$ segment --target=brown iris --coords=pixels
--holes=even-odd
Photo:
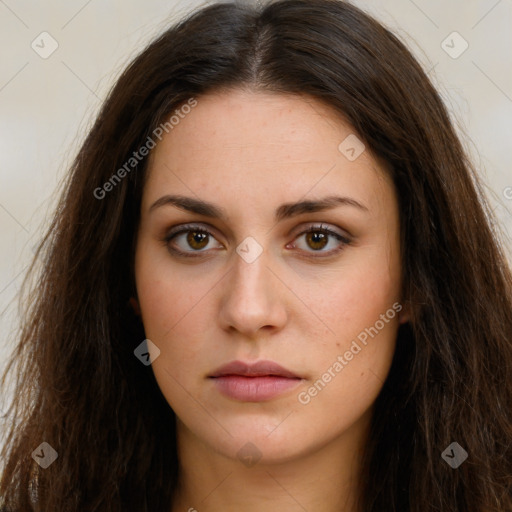
[[[324,233],[316,231],[314,232],[310,232],[306,233],[306,237],[307,241],[311,248],[316,249],[320,249],[324,248],[328,240],[328,236]],[[317,246],[318,243],[321,246]]]
[[[204,248],[207,244],[209,235],[206,233],[198,231],[189,231],[187,235],[187,243],[193,248],[198,250]],[[198,246],[194,244],[200,245]]]

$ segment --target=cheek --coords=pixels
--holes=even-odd
[[[187,329],[190,334],[202,327],[196,320],[205,316],[202,312],[208,302],[208,293],[215,287],[216,280],[206,269],[199,278],[197,267],[189,267],[172,265],[170,260],[164,251],[152,250],[143,248],[137,252],[135,268],[137,291],[143,322],[148,339],[153,337],[157,343],[173,337],[178,332]]]
[[[159,281],[155,281],[149,290],[140,289],[139,299],[141,304],[142,318],[146,336],[158,346],[161,352],[158,363],[165,361],[166,367],[175,373],[185,369],[193,367],[201,352],[201,341],[208,338],[207,331],[212,328],[211,323],[211,315],[207,315],[204,310],[207,300],[205,296],[201,302],[203,294],[191,295],[180,293],[178,288]]]
[[[369,407],[377,396],[388,374],[395,349],[398,326],[398,312],[401,308],[398,302],[400,284],[396,266],[390,267],[387,259],[381,257],[380,261],[360,262],[340,274],[329,288],[328,299],[314,298],[320,315],[331,328],[331,334],[315,345],[314,349],[309,351],[308,357],[311,367],[315,369],[315,378],[302,389],[303,393],[301,402],[317,414],[323,414],[335,403],[340,404],[341,410],[355,417]]]
[[[152,341],[159,349],[160,353],[153,363],[152,367],[159,385],[170,402],[172,397],[168,396],[168,391],[179,388],[175,381],[189,387],[190,369],[195,367],[203,352],[199,342],[205,338],[205,329],[208,322],[204,313],[204,308],[207,303],[207,293],[212,287],[207,278],[190,280],[186,268],[182,273],[169,264],[169,259],[159,251],[152,251],[143,247],[136,254],[135,268],[137,291],[146,338]],[[200,324],[204,320],[205,325]]]
[[[310,354],[309,360],[316,370],[315,375],[299,392],[297,400],[307,416],[316,419],[315,424],[320,423],[325,432],[331,432],[334,436],[337,432],[346,430],[371,407],[380,392],[388,374],[395,350],[398,325],[396,312],[388,302],[379,307],[375,302],[370,307],[366,304],[364,310],[357,312],[357,318],[352,318],[349,325],[340,323],[337,327],[338,336],[336,340],[322,350]]]
[[[388,265],[383,256],[379,258],[370,258],[366,261],[360,260],[349,265],[335,275],[320,289],[308,291],[309,301],[313,304],[318,314],[330,328],[330,335],[325,337],[322,343],[323,348],[331,347],[335,349],[344,350],[344,344],[348,343],[366,328],[370,327],[398,301],[400,288],[399,273],[396,268]],[[391,320],[396,317],[394,310],[390,312]]]
[[[205,353],[203,342],[213,338],[206,333],[212,327],[204,310],[207,301],[207,292],[213,287],[201,279],[191,280],[174,270],[171,275],[168,262],[159,264],[147,254],[141,254],[138,261],[140,272],[137,273],[137,290],[146,337],[158,346],[160,353],[152,364],[152,369],[159,387],[172,409],[176,411],[187,410],[191,403],[190,396],[197,396],[200,392],[198,385],[201,366]]]

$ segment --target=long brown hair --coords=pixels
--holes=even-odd
[[[14,370],[16,387],[9,417],[11,422],[2,455],[1,499],[6,511],[169,511],[179,475],[173,412],[161,393],[151,370],[134,356],[134,350],[144,339],[144,329],[127,302],[135,294],[132,261],[147,157],[139,161],[109,187],[104,186],[179,106],[210,91],[240,87],[286,94],[304,94],[324,102],[350,122],[365,144],[386,163],[398,193],[401,223],[403,295],[411,310],[411,320],[400,328],[392,368],[378,398],[366,452],[360,492],[362,512],[499,512],[512,511],[512,277],[478,178],[464,152],[439,95],[406,47],[383,26],[350,4],[335,0],[280,0],[258,8],[225,3],[202,8],[162,34],[134,59],[114,86],[69,173],[56,214],[38,252],[41,264],[27,299],[21,334],[3,379]],[[58,452],[57,461],[42,470],[30,455],[45,441]],[[455,470],[440,455],[454,441],[466,450],[468,458]]]

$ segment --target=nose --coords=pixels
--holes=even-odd
[[[224,286],[220,304],[219,319],[222,328],[229,331],[237,331],[247,337],[254,337],[259,335],[261,330],[278,331],[285,325],[287,319],[286,300],[286,287],[271,269],[268,264],[267,252],[263,251],[257,259],[249,263],[236,253],[233,256],[233,267],[225,277]]]

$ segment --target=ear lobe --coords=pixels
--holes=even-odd
[[[407,303],[398,314],[398,319],[400,324],[403,324],[409,322],[411,318],[410,308],[408,303]]]
[[[129,303],[132,308],[134,312],[137,316],[140,316],[141,312],[139,304],[136,298],[130,296]]]

